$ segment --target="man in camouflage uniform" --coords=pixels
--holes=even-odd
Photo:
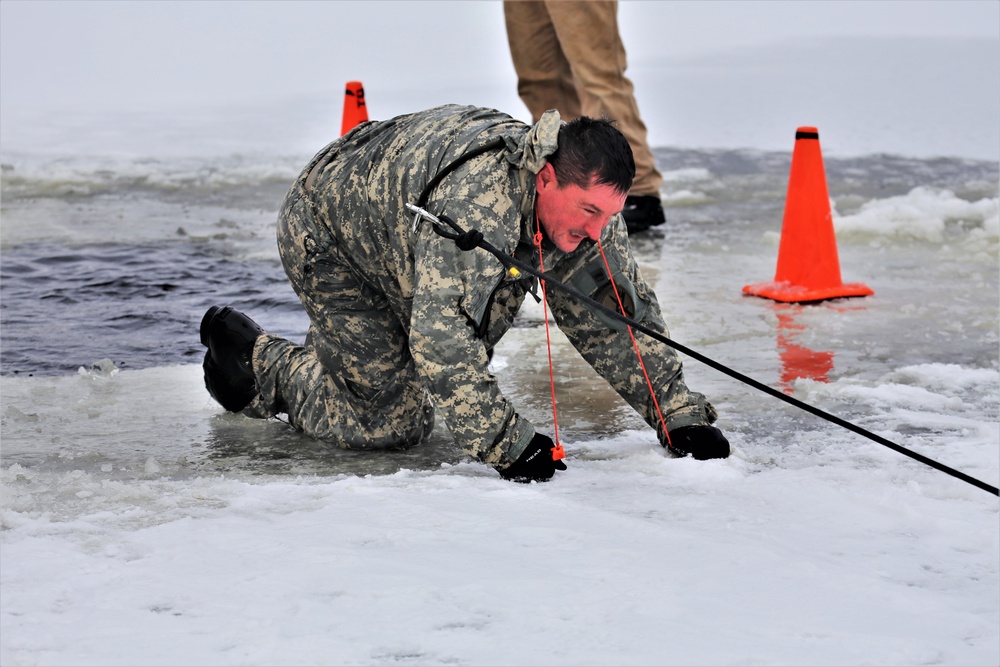
[[[552,440],[536,431],[502,395],[487,366],[492,349],[508,328],[535,279],[507,271],[498,259],[481,248],[466,251],[436,233],[432,221],[415,221],[406,204],[416,204],[483,234],[485,240],[508,255],[538,267],[539,249],[532,240],[540,227],[546,274],[601,299],[609,285],[595,240],[600,240],[632,316],[654,330],[667,333],[655,296],[638,272],[620,213],[635,171],[627,141],[609,122],[583,118],[566,125],[553,110],[531,127],[495,110],[449,105],[384,121],[364,123],[323,149],[307,166],[292,187],[280,211],[277,232],[279,251],[286,273],[312,322],[304,346],[264,332],[244,315],[228,307],[209,309],[201,326],[207,389],[228,409],[264,419],[284,412],[293,426],[314,437],[348,448],[407,448],[419,442],[431,430],[435,410],[465,451],[512,480],[548,479],[565,465],[551,457]],[[570,296],[550,288],[547,299],[557,324],[583,356],[676,452],[706,459],[729,456],[729,444],[714,426],[716,412],[703,396],[686,388],[680,362],[673,350],[640,334],[636,336],[670,436],[665,434],[624,325],[596,313]]]

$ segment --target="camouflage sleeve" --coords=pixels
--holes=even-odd
[[[495,377],[490,374],[485,346],[475,333],[476,317],[482,315],[483,305],[494,287],[503,277],[503,266],[485,250],[462,251],[452,241],[435,234],[430,222],[424,221],[418,230],[414,251],[415,279],[410,328],[410,347],[418,369],[434,399],[436,407],[453,435],[467,453],[497,468],[505,468],[520,456],[534,434],[532,425],[517,414],[508,400],[501,394]],[[442,210],[465,227],[488,231],[500,229],[494,212],[470,202],[448,201],[445,205],[435,204],[434,210]]]
[[[574,297],[556,290],[548,290],[548,302],[558,325],[578,351],[643,418],[652,427],[659,430],[659,417],[626,326],[611,319],[600,317]],[[681,360],[673,349],[640,332],[635,332],[635,338],[655,392],[668,430],[688,425],[715,422],[716,411],[701,394],[689,390],[684,380]],[[616,275],[619,291],[624,294],[627,280],[634,290],[635,312],[642,324],[668,337],[656,295],[642,277],[630,249],[624,224],[619,216],[605,231],[602,242],[608,262]],[[594,284],[593,279],[585,275],[596,272],[605,275],[604,263],[596,243],[568,255],[551,270],[553,278],[581,287]],[[604,305],[619,311],[613,293]]]

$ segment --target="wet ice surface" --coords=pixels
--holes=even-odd
[[[2,458],[0,663],[9,664],[452,664],[456,663],[633,664],[995,664],[1000,653],[1000,545],[995,497],[753,390],[695,361],[685,362],[688,384],[711,398],[735,450],[727,461],[700,462],[666,457],[649,430],[555,332],[553,342],[561,434],[570,468],[550,485],[513,486],[463,456],[440,423],[429,441],[407,452],[373,453],[337,450],[303,437],[279,421],[260,422],[223,412],[203,390],[197,327],[205,308],[216,302],[235,303],[270,330],[301,340],[307,324],[277,262],[272,226],[289,166],[278,160],[259,175],[237,166],[206,179],[196,165],[180,176],[151,170],[137,187],[132,164],[10,181],[20,164],[4,172],[2,247]],[[844,281],[868,283],[876,295],[809,306],[783,305],[740,294],[743,285],[773,278],[790,156],[756,151],[658,151],[666,176],[667,226],[632,241],[645,276],[656,286],[673,339],[759,380],[991,484],[1000,478],[998,171],[996,163],[876,157],[826,160]],[[529,304],[493,359],[504,392],[542,431],[553,432],[541,307]]]

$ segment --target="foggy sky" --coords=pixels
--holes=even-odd
[[[181,121],[194,132],[220,134],[219,121],[237,113],[267,114],[272,128],[309,122],[308,96],[320,96],[335,126],[345,80],[363,81],[372,118],[383,118],[450,101],[495,107],[523,120],[531,120],[517,96],[500,1],[217,2],[213,1],[117,2],[1,0],[0,5],[0,149],[20,149],[105,133],[109,123],[144,121],[148,126],[133,133],[148,136],[150,127]],[[962,155],[996,160],[1000,154],[1000,2],[989,0],[881,1],[625,1],[620,3],[619,21],[637,97],[654,145],[745,146],[784,150],[791,127],[821,123],[830,128],[828,147],[853,153],[892,151],[918,155]],[[296,137],[309,144],[326,142],[328,135],[303,127]],[[301,98],[305,119],[287,113]]]
[[[143,108],[148,105],[187,104],[195,100],[255,99],[258,94],[292,93],[360,78],[368,87],[412,85],[440,86],[484,81],[514,84],[500,2],[411,1],[305,2],[81,2],[4,0],[0,5],[0,85],[3,106],[106,108]],[[928,2],[879,1],[863,2],[621,2],[620,23],[631,66],[666,58],[683,58],[748,46],[837,35],[1000,37],[1000,2],[951,0]]]

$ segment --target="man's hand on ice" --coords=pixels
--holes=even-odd
[[[662,442],[671,452],[678,456],[692,455],[695,459],[702,460],[726,458],[730,455],[730,444],[720,429],[710,425],[694,425],[677,428],[669,432],[669,443]]]
[[[553,460],[552,451],[555,446],[552,439],[537,432],[520,457],[510,467],[497,471],[506,480],[524,483],[535,481],[547,481],[552,478],[556,470],[567,470],[566,464],[561,460]]]

